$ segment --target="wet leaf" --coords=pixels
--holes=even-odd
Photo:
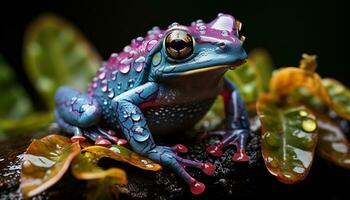
[[[86,89],[91,78],[95,73],[96,70],[101,63],[101,59],[94,49],[74,26],[57,16],[50,14],[46,14],[35,20],[29,27],[25,35],[24,54],[25,67],[30,78],[36,88],[48,104],[49,108],[53,108],[53,97],[56,90],[59,86],[67,84],[78,89]]]
[[[345,168],[350,169],[350,144],[345,135],[339,126],[326,115],[318,115],[318,128],[319,140],[317,148],[317,153],[327,160],[331,161],[337,165]]]
[[[239,90],[244,100],[248,107],[251,107],[250,104],[254,105],[257,100],[258,96],[261,92],[267,92],[269,89],[269,82],[272,74],[273,66],[272,61],[267,52],[261,49],[253,51],[249,54],[249,58],[246,63],[234,70],[230,71],[225,74],[229,79],[233,81]],[[255,110],[255,106],[251,106],[254,108]]]
[[[153,161],[138,154],[124,147],[117,145],[113,145],[109,148],[108,148],[100,146],[90,146],[83,149],[83,152],[89,152],[94,154],[99,158],[106,157],[119,161],[125,162],[142,169],[146,170],[157,171],[161,169],[161,166]]]
[[[50,135],[38,140],[33,140],[33,141],[28,148],[25,154],[24,161],[22,165],[21,178],[21,183],[20,187],[23,194],[27,197],[31,197],[40,193],[47,189],[60,180],[68,168],[73,158],[79,154],[80,150],[79,143],[71,143],[70,139],[62,136],[56,135]]]
[[[258,100],[257,107],[262,126],[262,136],[261,145],[263,157],[266,165],[271,174],[277,177],[280,181],[288,184],[292,184],[302,180],[306,177],[312,164],[315,149],[317,141],[317,135],[316,133],[317,125],[315,117],[312,112],[302,106],[281,106],[277,100],[277,99],[269,95],[261,95]]]
[[[44,112],[42,113],[35,113],[31,114],[28,116],[21,119],[17,119],[13,120],[9,119],[0,119],[0,130],[2,130],[4,135],[11,136],[25,134],[29,132],[32,132],[41,128],[43,128],[49,125],[49,123],[53,121],[53,114],[49,112]],[[3,138],[7,137],[0,137],[0,142]],[[0,135],[1,136],[1,132]]]
[[[346,119],[350,120],[350,91],[345,86],[338,82],[332,79],[322,79],[318,74],[314,72],[316,65],[315,57],[313,56],[303,55],[303,59],[301,59],[300,63],[300,68],[290,67],[285,68],[277,71],[273,76],[270,85],[272,94],[276,94],[281,98],[286,98],[293,95],[302,89],[308,91],[298,94],[306,94],[304,97],[299,95],[299,99],[304,99],[304,103],[308,104],[308,106],[312,107],[316,106],[315,109],[319,109],[323,104],[334,110],[338,115]],[[314,96],[314,97],[310,99],[310,96]]]
[[[17,77],[10,66],[6,62],[0,54],[0,90],[2,94],[0,100],[0,121],[3,119],[18,119],[22,118],[26,116],[33,111],[32,103],[31,103],[30,99],[27,94],[23,88],[18,82]],[[0,129],[2,129],[1,124]]]
[[[97,154],[90,152],[87,151],[82,153],[74,159],[71,169],[72,169],[72,174],[78,179],[88,180],[97,179],[102,179],[108,177],[114,178],[117,184],[126,184],[127,180],[125,172],[121,169],[117,168],[112,168],[105,170],[101,168],[98,166],[98,162],[101,158],[106,156],[102,153]]]
[[[344,86],[344,85],[337,81],[336,80],[327,78],[322,80],[323,85],[326,89],[330,97],[332,103],[332,107],[337,114],[344,118],[348,120],[350,120],[350,90]]]

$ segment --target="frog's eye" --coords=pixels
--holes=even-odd
[[[174,59],[180,60],[188,57],[193,53],[194,43],[191,35],[184,31],[180,30],[174,30],[167,35],[165,39],[165,48],[168,56]]]

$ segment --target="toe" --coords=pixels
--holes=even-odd
[[[194,181],[190,183],[190,189],[192,194],[198,195],[204,192],[205,190],[205,185],[202,183],[198,181],[194,180]]]

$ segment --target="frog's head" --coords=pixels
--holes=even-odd
[[[247,55],[242,46],[245,37],[240,35],[241,23],[235,20],[231,15],[223,14],[219,14],[217,18],[211,22],[206,24],[202,20],[198,20],[187,27],[174,23],[166,30],[160,32],[162,37],[149,53],[147,57],[147,64],[150,68],[150,73],[149,78],[152,80],[162,80],[175,77],[206,72],[214,70],[220,70],[224,71],[228,69],[233,69],[243,63],[247,57]]]

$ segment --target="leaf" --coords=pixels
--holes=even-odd
[[[348,120],[350,120],[350,90],[344,86],[344,85],[337,81],[333,79],[326,78],[326,79],[321,80],[323,85],[326,89],[330,97],[332,103],[332,107],[337,114]]]
[[[68,168],[73,158],[77,156],[80,152],[80,148],[79,143],[71,143],[70,139],[62,136],[56,135],[50,135],[38,140],[34,140],[30,145],[25,153],[24,161],[22,165],[21,178],[21,182],[20,186],[21,190],[25,197],[31,197],[36,195],[42,192],[60,180]]]
[[[0,121],[3,119],[18,119],[22,118],[26,116],[33,111],[33,107],[30,99],[23,88],[18,82],[17,77],[10,66],[6,62],[0,54],[0,90],[2,94],[0,100]],[[2,129],[1,127],[0,125],[0,129]]]
[[[337,123],[336,123],[326,115],[318,115],[318,128],[319,140],[317,148],[317,153],[324,158],[331,161],[337,165],[345,168],[350,169],[350,144],[345,135]]]
[[[109,148],[108,148],[100,146],[91,146],[87,147],[82,150],[84,152],[89,152],[94,154],[99,158],[105,157],[113,159],[119,161],[125,162],[142,169],[147,170],[153,171],[157,171],[161,169],[161,166],[153,161],[138,154],[124,147],[117,145],[113,145]]]
[[[315,116],[309,110],[302,106],[287,106],[281,107],[276,98],[270,95],[261,95],[257,104],[258,113],[262,126],[262,136],[261,145],[263,157],[266,165],[271,174],[277,177],[279,181],[289,184],[293,184],[306,178],[312,164],[315,149],[317,141],[317,134],[315,133],[317,126]]]
[[[255,106],[250,106],[250,104],[255,104],[257,100],[258,96],[261,92],[267,92],[269,89],[269,82],[272,75],[273,64],[271,59],[266,51],[259,49],[254,51],[249,54],[249,58],[246,63],[236,69],[232,71],[228,71],[225,75],[231,80],[233,81],[239,90],[244,100],[248,107],[255,109]]]
[[[34,113],[24,118],[20,119],[13,120],[5,119],[0,119],[0,128],[3,132],[3,134],[11,136],[15,135],[25,134],[29,132],[32,132],[41,128],[43,128],[49,125],[49,123],[53,121],[53,114],[50,112],[45,112],[41,113]],[[1,136],[0,138],[0,142],[2,140]]]
[[[57,88],[62,85],[66,84],[79,89],[86,89],[90,79],[94,75],[96,70],[101,63],[101,58],[77,29],[71,24],[65,21],[59,17],[51,14],[46,14],[35,20],[29,27],[25,34],[24,53],[25,68],[31,80],[36,88],[48,104],[49,108],[53,108],[53,97]]]
[[[314,71],[316,67],[315,61],[315,57],[304,55],[302,60],[301,58],[301,68],[289,67],[279,70],[272,77],[270,85],[272,94],[279,96],[279,98],[285,98],[292,95],[296,90],[305,89],[310,93],[315,96],[317,101],[320,100],[324,104],[335,111],[338,115],[350,121],[350,91],[345,86],[338,82],[334,80],[330,79],[326,79],[322,80],[320,76],[316,73]],[[312,107],[316,105],[318,107],[320,106],[320,102],[308,104]],[[311,101],[305,100],[306,103],[310,103]],[[311,95],[307,95],[305,97],[307,98]]]
[[[74,159],[72,165],[71,170],[72,168],[72,174],[78,179],[88,180],[97,179],[102,179],[108,177],[114,178],[117,183],[120,184],[126,184],[127,182],[126,173],[122,170],[118,168],[112,168],[105,170],[101,168],[98,166],[98,162],[101,158],[105,156],[103,153],[96,154],[91,152],[86,151],[82,153]]]

